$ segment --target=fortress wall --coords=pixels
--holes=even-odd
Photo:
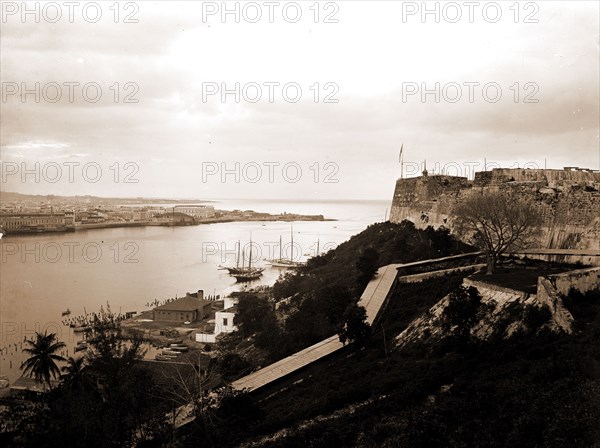
[[[521,169],[499,168],[491,171],[475,173],[475,183],[486,184],[495,184],[513,181],[518,182],[529,182],[560,183],[575,183],[583,185],[600,182],[600,174],[592,171],[570,170],[529,169]]]
[[[487,191],[502,191],[533,199],[538,207],[538,212],[542,218],[542,230],[540,238],[540,248],[551,248],[574,249],[579,248],[600,250],[600,173],[587,171],[551,170],[496,169],[486,172],[476,173],[474,182],[461,177],[433,175],[407,179],[399,179],[396,184],[390,217],[391,222],[400,222],[405,219],[414,222],[417,228],[424,228],[430,225],[436,228],[442,226],[452,228],[452,212],[455,205],[471,195]]]
[[[548,279],[558,293],[567,296],[571,288],[572,288],[582,293],[599,290],[600,288],[600,268],[593,268],[589,269],[582,269],[554,275],[548,277]]]
[[[467,178],[450,176],[426,176],[418,178],[401,179],[397,181],[391,208],[390,221],[399,222],[405,219],[415,222],[418,227],[430,225],[437,227],[445,224],[451,210],[451,206],[457,202],[460,196],[471,187],[471,182]]]

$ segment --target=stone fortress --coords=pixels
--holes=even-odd
[[[538,206],[539,212],[543,218],[543,225],[539,249],[575,249],[600,251],[600,171],[568,167],[561,170],[549,169],[496,169],[476,173],[473,181],[463,177],[440,175],[428,175],[426,170],[421,177],[397,179],[391,210],[390,221],[397,223],[405,219],[414,222],[418,228],[445,226],[452,229],[452,210],[455,205],[471,195],[487,190],[492,191],[508,191],[532,198]]]

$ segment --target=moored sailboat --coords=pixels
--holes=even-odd
[[[262,274],[265,268],[252,268],[252,241],[250,238],[249,261],[247,269],[244,267],[244,263],[245,255],[243,250],[242,253],[242,267],[233,272],[229,274],[236,278],[238,282],[243,282],[250,281],[258,279]]]
[[[252,272],[260,271],[260,272],[264,271],[264,268],[247,268],[243,266],[243,259],[242,261],[242,265],[240,268],[240,252],[241,246],[239,240],[237,243],[237,253],[236,266],[234,267],[223,266],[219,266],[218,270],[227,270],[229,274],[233,276],[241,274],[246,274]]]
[[[306,264],[302,262],[294,261],[294,248],[293,229],[292,225],[291,232],[291,251],[290,258],[284,258],[282,251],[282,240],[281,235],[279,244],[280,252],[279,258],[267,260],[269,264],[273,267],[284,268],[296,268],[301,267]]]

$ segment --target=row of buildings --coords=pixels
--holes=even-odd
[[[132,223],[154,223],[183,222],[192,224],[199,220],[215,218],[215,210],[213,206],[201,205],[191,205],[189,206],[159,207],[132,207],[128,206],[93,208],[72,208],[55,212],[53,207],[48,208],[42,206],[37,209],[28,208],[24,209],[10,208],[3,208],[0,212],[0,228],[5,233],[18,233],[64,231],[74,230],[78,227],[83,227],[91,225],[114,225]]]

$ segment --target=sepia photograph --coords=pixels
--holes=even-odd
[[[600,2],[595,0],[402,1],[398,0],[198,1],[0,1],[0,446],[10,448],[212,447],[225,448],[600,448]]]

